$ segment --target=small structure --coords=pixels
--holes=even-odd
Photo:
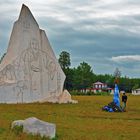
[[[132,95],[140,95],[140,88],[132,90]]]
[[[105,83],[100,82],[96,82],[94,83],[93,84],[93,88],[100,89],[102,89],[107,88],[107,84]]]
[[[92,92],[96,93],[103,92],[108,92],[112,94],[113,94],[114,90],[113,88],[107,87],[109,86],[105,83],[99,82],[100,81],[93,83],[92,88],[90,88],[86,89],[86,92]],[[82,89],[82,91],[83,91],[83,90]]]

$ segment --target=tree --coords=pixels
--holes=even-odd
[[[119,83],[119,79],[121,76],[121,72],[117,67],[114,72],[115,82],[115,83]]]
[[[75,69],[74,78],[74,83],[76,88],[79,89],[83,88],[86,89],[87,87],[91,87],[91,86],[93,82],[93,75],[94,75],[90,65],[88,63],[84,62],[80,63],[80,65]]]
[[[139,84],[135,84],[132,88],[134,90],[138,88],[139,88]]]
[[[68,90],[72,90],[73,89],[73,85],[74,73],[74,69],[70,68],[66,68],[68,69],[65,69],[65,73],[66,77],[64,85],[64,89],[65,88]]]
[[[68,67],[71,65],[70,58],[70,54],[68,52],[64,51],[63,50],[59,56],[59,60],[58,60],[60,65],[66,76],[66,78],[64,84],[64,88],[69,89],[71,88],[71,84],[72,70]]]
[[[119,78],[120,78],[121,74],[121,72],[117,67],[114,72],[114,77]]]
[[[64,51],[63,50],[59,56],[59,60],[58,60],[61,67],[65,72],[65,69],[69,68],[70,64],[71,66],[70,58],[70,54],[68,52]]]

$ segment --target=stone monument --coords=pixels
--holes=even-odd
[[[2,61],[0,65],[0,103],[18,103],[41,102],[48,101],[55,102],[59,102],[60,97],[63,92],[63,86],[65,78],[65,75],[62,70],[57,60],[46,35],[44,30],[40,29],[38,24],[30,11],[28,7],[23,4],[22,7],[19,18],[14,24],[10,39],[8,48],[7,52]],[[68,102],[72,102],[71,98]]]

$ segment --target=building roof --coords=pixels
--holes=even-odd
[[[133,90],[139,90],[140,92],[140,88],[136,89]]]
[[[98,81],[99,82],[92,83],[94,84],[98,84],[96,85],[102,84],[100,85],[105,85],[107,83],[103,83]]]

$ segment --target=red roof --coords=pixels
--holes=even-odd
[[[96,82],[92,84],[96,85],[107,85],[107,84],[100,82]]]

